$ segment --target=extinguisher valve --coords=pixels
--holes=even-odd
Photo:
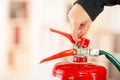
[[[80,47],[76,48],[77,51],[76,56],[79,57],[86,57],[89,53],[89,49],[87,48]]]

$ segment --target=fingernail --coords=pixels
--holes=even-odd
[[[82,33],[79,33],[78,36],[78,38],[81,38],[82,37]]]

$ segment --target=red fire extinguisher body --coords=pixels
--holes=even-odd
[[[107,72],[106,68],[102,66],[90,63],[84,62],[85,63],[81,62],[83,63],[77,62],[60,62],[62,63],[57,63],[54,67],[53,72],[53,76],[59,79],[60,80],[107,80],[107,75],[106,77]]]

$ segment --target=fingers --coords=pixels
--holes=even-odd
[[[73,38],[77,43],[78,39],[78,35],[80,34],[81,36],[82,34],[79,33],[81,32],[80,24],[74,24],[73,27]]]
[[[73,37],[76,42],[84,35],[86,34],[90,26],[90,24],[86,22],[87,23],[81,23],[78,25],[74,25],[73,28]]]

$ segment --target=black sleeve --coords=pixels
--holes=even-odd
[[[93,22],[97,16],[103,11],[105,5],[106,6],[111,6],[115,5],[120,4],[120,0],[77,0],[74,4],[78,3],[79,4],[84,8],[90,17]]]

